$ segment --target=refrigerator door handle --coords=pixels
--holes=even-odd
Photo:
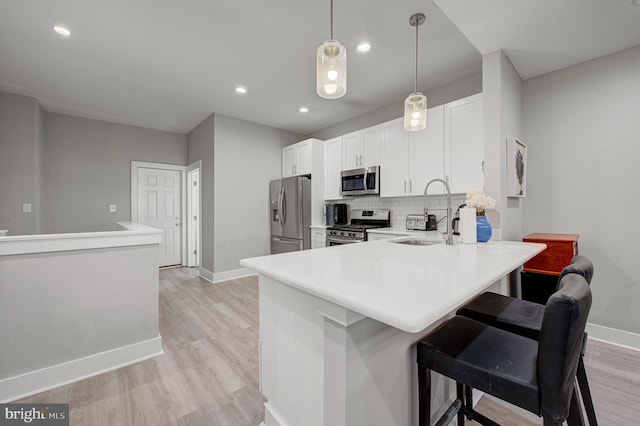
[[[282,213],[281,218],[282,216],[282,220],[283,226],[285,222],[286,224],[287,208],[287,202],[286,193],[283,186],[282,191],[282,205],[281,210],[282,208]]]
[[[285,239],[278,237],[272,237],[273,240],[283,243],[288,244],[299,244],[299,240],[295,240]]]
[[[278,197],[278,218],[281,225],[282,227],[283,225],[282,210],[283,196],[284,192],[284,188],[281,187],[280,190]]]

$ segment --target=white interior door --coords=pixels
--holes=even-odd
[[[138,223],[157,228],[163,230],[163,239],[160,245],[160,253],[159,266],[177,265],[181,263],[181,197],[181,172],[176,170],[165,170],[150,168],[138,168],[138,199],[137,204],[138,210]]]

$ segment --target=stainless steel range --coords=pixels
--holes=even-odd
[[[353,243],[363,242],[367,240],[367,229],[386,227],[390,227],[390,210],[386,209],[373,209],[369,210],[361,209],[352,209],[350,224],[344,225],[335,225],[326,229],[326,247]]]

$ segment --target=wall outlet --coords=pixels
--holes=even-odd
[[[109,212],[112,213],[116,212],[117,211],[117,207],[116,204],[110,204],[109,207]]]
[[[22,209],[23,213],[31,213],[32,211],[32,207],[31,203],[23,203],[23,205]]]

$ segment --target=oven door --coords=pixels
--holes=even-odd
[[[352,239],[335,236],[327,236],[326,239],[326,247],[328,247],[347,244],[356,243],[362,242],[362,240],[356,239]]]

